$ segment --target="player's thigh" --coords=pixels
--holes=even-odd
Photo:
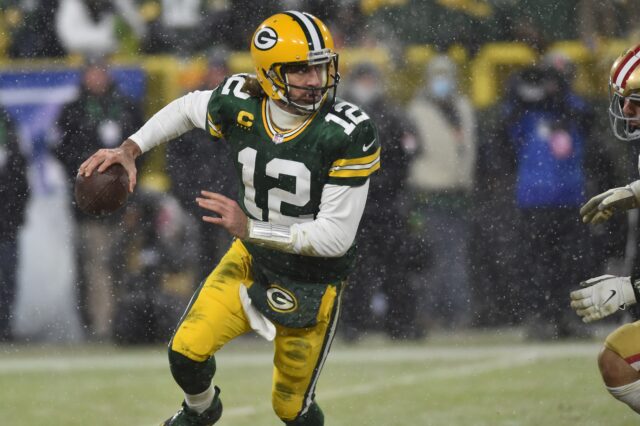
[[[203,361],[232,339],[249,331],[250,327],[239,298],[239,287],[244,284],[248,285],[253,281],[250,272],[251,257],[240,241],[236,241],[227,252],[218,265],[205,281],[194,295],[180,323],[171,343],[171,349],[197,361]]]
[[[276,324],[277,332],[275,342],[274,369],[272,388],[272,401],[274,410],[282,420],[294,420],[311,402],[311,397],[314,393],[317,380],[329,351],[335,333],[340,305],[340,297],[336,287],[329,286],[323,298],[318,314],[318,320],[316,326],[305,328],[288,328]]]
[[[598,360],[600,369],[605,383],[609,386],[621,386],[635,381],[640,379],[640,375],[638,372],[640,369],[640,321],[635,322],[622,325],[608,335],[605,341],[604,348],[600,355]]]

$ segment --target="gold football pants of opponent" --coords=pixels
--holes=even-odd
[[[214,354],[229,341],[252,330],[240,300],[239,290],[241,285],[251,286],[253,282],[251,265],[253,259],[240,240],[236,239],[220,262],[194,295],[170,343],[170,357],[174,378],[186,393],[198,393],[207,389],[215,371]],[[340,298],[335,286],[328,286],[321,303],[315,326],[306,328],[289,328],[276,324],[274,364],[272,387],[272,404],[275,412],[285,423],[293,425],[323,425],[322,412],[314,402],[315,386],[334,336],[339,312]],[[206,379],[197,378],[198,368],[187,371],[176,363],[185,366],[189,370],[189,364],[201,366],[209,365]],[[188,380],[202,382],[194,388]],[[176,353],[184,361],[175,363]]]

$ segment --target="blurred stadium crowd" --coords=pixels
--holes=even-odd
[[[342,313],[342,337],[355,342],[365,333],[382,331],[394,339],[426,339],[431,330],[522,325],[530,339],[551,339],[588,335],[569,308],[567,292],[585,278],[606,272],[620,275],[636,273],[637,214],[594,227],[582,226],[577,209],[589,196],[627,182],[638,173],[633,164],[640,146],[613,141],[608,129],[607,72],[613,59],[639,38],[639,10],[629,1],[561,0],[331,0],[312,2],[289,0],[160,0],[0,0],[0,200],[0,340],[153,342],[166,341],[194,289],[229,244],[229,237],[201,221],[194,199],[201,188],[233,195],[235,184],[225,145],[212,143],[204,132],[191,132],[139,163],[140,184],[124,210],[112,216],[95,219],[76,211],[72,203],[73,182],[78,165],[97,148],[116,146],[168,101],[191,90],[214,88],[230,73],[252,72],[248,49],[251,32],[264,17],[283,9],[307,10],[329,24],[337,44],[343,78],[337,95],[361,106],[376,121],[383,147],[382,170],[373,179],[359,238],[359,261],[346,294],[350,309]]]

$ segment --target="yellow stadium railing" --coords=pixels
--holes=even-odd
[[[475,105],[480,108],[488,107],[496,101],[501,91],[500,83],[506,81],[506,75],[515,67],[522,67],[532,63],[536,60],[536,55],[528,45],[520,43],[489,43],[481,48],[476,57],[471,64],[470,69],[472,76],[470,80],[471,88],[471,97]]]

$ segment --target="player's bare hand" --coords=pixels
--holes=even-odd
[[[122,165],[127,172],[129,179],[129,191],[132,193],[137,182],[137,172],[135,160],[141,153],[140,147],[128,138],[123,144],[116,148],[108,149],[100,149],[81,164],[79,168],[78,173],[88,177],[96,170],[101,173],[112,165],[118,163]]]
[[[220,217],[210,216],[203,216],[202,220],[206,222],[221,226],[226,229],[229,233],[238,238],[243,239],[247,237],[247,228],[248,218],[239,206],[237,202],[223,195],[207,191],[201,191],[201,197],[196,198],[196,201],[200,207],[216,213]]]

